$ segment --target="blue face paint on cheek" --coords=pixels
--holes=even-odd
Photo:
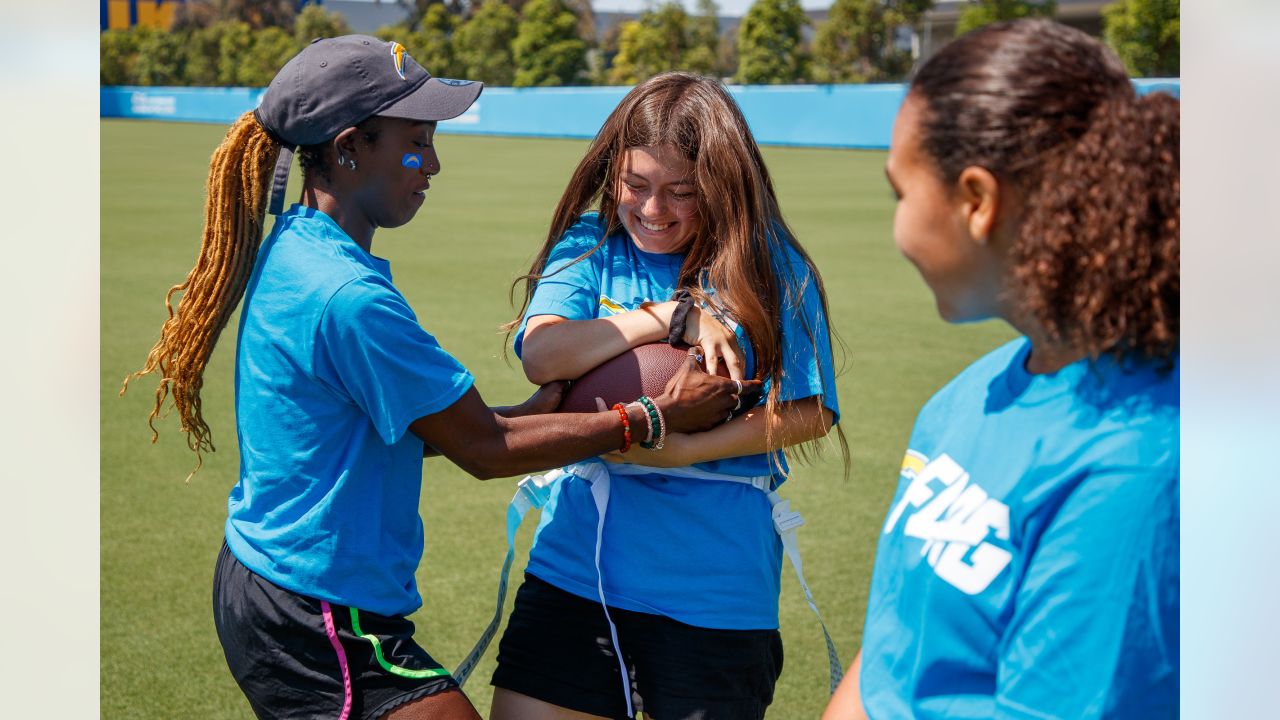
[[[406,153],[402,158],[402,166],[411,169],[421,169],[423,162],[423,156],[419,153]]]

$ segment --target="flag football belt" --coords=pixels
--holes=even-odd
[[[749,485],[765,493],[770,503],[773,524],[809,606],[819,621],[827,647],[830,675],[829,691],[833,694],[844,674],[831,637],[804,576],[796,532],[804,522],[799,513],[790,509],[790,500],[784,500],[773,490],[769,476],[749,478],[709,472],[692,467],[656,469],[644,466],[627,464],[606,464],[600,461],[587,461],[539,475],[530,475],[519,481],[516,492],[507,509],[507,553],[501,568],[495,612],[475,646],[452,675],[460,685],[464,684],[492,640],[499,626],[508,588],[509,572],[515,558],[515,540],[519,527],[529,510],[542,508],[550,497],[553,484],[570,474],[589,482],[598,514],[594,559],[596,570],[598,596],[610,629],[611,639],[620,670],[629,717],[633,715],[629,677],[617,637],[616,627],[610,617],[603,587],[600,559],[605,513],[609,500],[611,475],[649,475],[659,471],[663,475],[701,480],[722,481]]]

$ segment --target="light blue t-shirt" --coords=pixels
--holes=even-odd
[[[880,536],[864,631],[860,684],[864,704],[871,718],[1176,718],[1179,678],[1179,370],[1161,373],[1149,362],[1122,367],[1113,358],[1078,362],[1050,375],[1030,375],[1023,366],[1031,345],[1020,338],[975,362],[929,401],[919,415],[904,462],[899,487]]]
[[[423,526],[418,513],[424,443],[407,428],[415,419],[447,408],[471,388],[474,378],[425,331],[391,279],[389,262],[366,253],[325,213],[297,205],[279,217],[261,248],[246,292],[240,325],[236,366],[236,405],[241,467],[239,480],[230,493],[226,538],[230,550],[245,566],[274,583],[296,593],[385,615],[408,614],[422,605],[414,577],[423,549]]]
[[[613,475],[601,549],[602,575],[607,602],[611,607],[663,615],[694,626],[724,629],[776,629],[782,546],[773,528],[766,494],[739,483],[650,475]],[[597,213],[587,213],[552,249],[543,275],[564,270],[539,282],[524,318],[552,314],[572,320],[593,319],[638,308],[644,301],[666,302],[675,291],[683,255],[644,253],[622,231],[608,236],[600,249],[578,264],[569,263],[598,244],[605,232]],[[535,537],[527,572],[571,593],[598,601],[594,560],[597,513],[587,481],[571,476],[555,484]],[[787,246],[778,265],[784,277],[794,276],[799,302],[784,295],[781,401],[817,396],[838,416],[830,346],[819,294],[801,257]],[[743,477],[774,476],[775,485],[785,480],[764,454],[697,464],[698,469]],[[747,356],[747,377],[754,373],[753,357],[742,327],[737,334]],[[515,337],[516,353],[521,353],[524,323]],[[816,347],[802,327],[811,327]],[[636,449],[635,462],[642,462],[643,450]]]

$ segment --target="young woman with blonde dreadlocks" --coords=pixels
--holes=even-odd
[[[599,716],[738,720],[763,717],[783,665],[778,606],[785,526],[771,520],[786,514],[775,491],[789,475],[784,448],[824,437],[838,420],[838,408],[824,290],[819,273],[783,219],[764,160],[736,103],[719,81],[683,73],[664,73],[633,88],[608,117],[559,200],[546,241],[526,276],[526,298],[513,341],[530,381],[572,379],[631,347],[662,340],[700,344],[710,369],[724,364],[733,378],[765,378],[764,400],[705,434],[666,433],[645,449],[567,468],[554,484],[498,655],[494,720]]]
[[[1179,685],[1179,102],[1161,93],[1138,98],[1119,58],[1094,37],[1045,19],[988,25],[945,46],[918,71],[896,120],[885,170],[898,199],[893,238],[933,292],[941,316],[952,323],[1001,318],[1024,335],[976,361],[938,392],[918,415],[877,550],[860,655],[827,709],[826,719],[1177,718]]]
[[[216,339],[243,293],[236,363],[236,408],[241,464],[214,578],[215,623],[230,669],[259,718],[476,718],[454,678],[415,642],[408,615],[423,604],[414,580],[425,537],[418,509],[424,450],[435,450],[480,478],[544,469],[628,445],[629,428],[646,423],[643,406],[620,406],[605,412],[532,417],[559,404],[560,386],[544,387],[520,407],[488,408],[475,388],[472,376],[427,333],[392,282],[388,263],[370,253],[374,230],[411,221],[440,165],[434,143],[435,123],[463,113],[481,92],[480,83],[433,79],[400,46],[361,35],[316,41],[288,63],[273,80],[257,110],[240,117],[212,158],[202,253],[186,281],[169,292],[183,294],[142,371],[162,373],[152,420],[171,395],[196,453],[214,448],[200,410],[201,377]],[[738,401],[733,382],[697,371],[692,360],[654,402],[673,426],[694,431],[718,423]],[[280,214],[269,237],[259,243],[274,169],[271,212],[279,215],[293,147],[300,146],[304,177],[301,203]]]

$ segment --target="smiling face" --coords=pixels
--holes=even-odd
[[[983,198],[974,196],[975,186],[968,184],[972,178],[982,174],[984,183],[990,175],[978,168],[968,169],[955,184],[945,184],[932,160],[922,148],[920,126],[924,103],[918,96],[909,95],[896,118],[886,168],[886,174],[897,198],[893,232],[896,246],[915,266],[934,295],[939,314],[948,322],[967,322],[1003,315],[1000,297],[1003,284],[1003,265],[990,221],[975,215],[984,212]]]
[[[620,221],[637,247],[646,252],[663,253],[679,252],[685,248],[700,227],[693,163],[670,145],[627,148],[623,156],[616,189],[617,211]]]
[[[414,217],[424,200],[424,194],[430,185],[429,178],[440,172],[440,163],[434,144],[435,123],[391,118],[378,118],[369,128],[375,135],[373,143],[362,137],[357,141],[358,174],[359,182],[355,188],[356,199],[363,213],[375,227],[393,228],[406,224]]]

